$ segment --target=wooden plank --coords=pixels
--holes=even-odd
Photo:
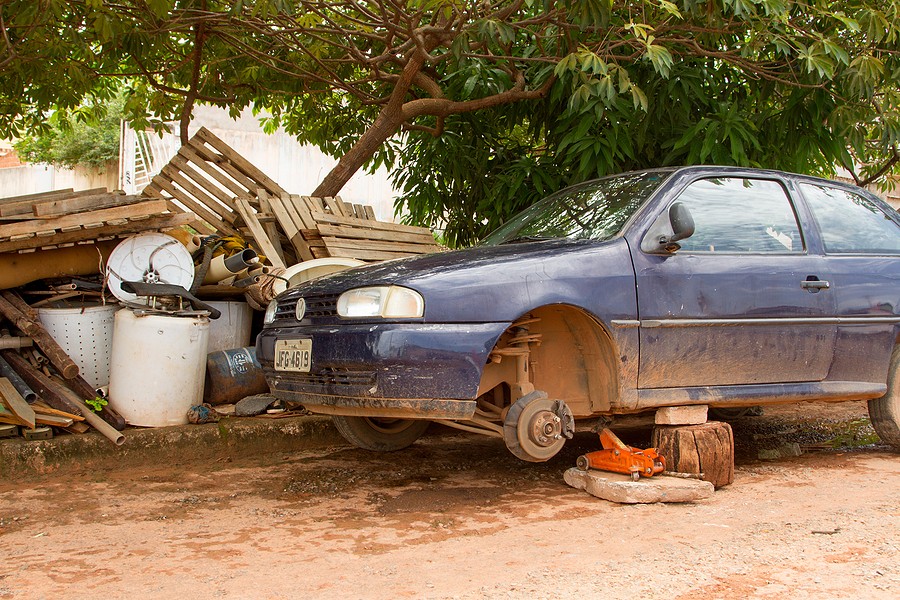
[[[61,428],[70,427],[76,422],[73,419],[55,415],[36,414],[35,420],[37,425],[61,427]]]
[[[313,214],[317,212],[325,214],[326,212],[326,206],[321,198],[306,196],[301,196],[302,200],[306,205],[308,210]]]
[[[339,199],[331,197],[327,197],[322,199],[326,207],[330,210],[332,214],[337,216],[348,217],[348,215],[344,212],[342,204]]]
[[[125,217],[126,218],[141,214],[146,215],[164,213],[167,209],[164,200],[146,200],[139,203],[125,206],[63,216],[55,219],[36,221],[28,221],[0,226],[0,237],[8,237],[76,225],[82,225],[89,223],[102,222],[106,220]]]
[[[187,160],[180,156],[176,155],[171,160],[169,165],[178,169],[185,178],[193,182],[198,188],[203,190],[216,199],[230,211],[234,210],[233,198],[236,194],[227,191],[210,181],[196,170]],[[209,208],[223,216],[223,210],[218,204],[214,206],[208,205]]]
[[[264,231],[247,199],[243,198],[235,198],[235,202],[238,212],[243,218],[250,229],[257,244],[273,266],[280,268],[285,268],[285,267]]]
[[[76,193],[73,188],[66,188],[66,189],[43,192],[0,198],[0,204],[5,205],[3,206],[13,203],[31,201],[42,198],[56,198]]]
[[[207,147],[198,139],[192,138],[188,143],[190,149],[209,165],[216,170],[220,170],[227,176],[234,180],[238,184],[247,190],[238,195],[242,196],[252,194],[252,190],[258,189],[260,185],[242,172],[226,158],[211,148]]]
[[[318,223],[323,223],[339,225],[345,225],[385,231],[391,231],[413,233],[417,233],[430,232],[429,228],[376,221],[364,221],[357,219],[335,216],[322,213],[318,213],[313,215]]]
[[[143,201],[142,197],[138,195],[109,194],[96,195],[62,199],[39,203],[35,203],[32,207],[32,214],[36,217],[50,217],[127,205]]]
[[[11,420],[5,421],[14,424],[26,426],[33,429],[35,426],[35,413],[9,380],[4,377],[0,377],[0,402],[5,408],[7,412],[4,416]]]
[[[4,204],[0,208],[0,216],[31,214],[34,204],[64,199],[76,198],[106,194],[111,193],[105,188],[93,188],[91,189],[75,192],[70,189],[57,192],[42,193],[6,199]]]
[[[37,416],[38,414],[51,415],[68,418],[74,421],[83,421],[84,417],[82,416],[56,409],[51,407],[41,400],[36,400],[31,406]]]
[[[352,258],[365,261],[382,261],[411,256],[411,254],[404,252],[391,252],[375,250],[365,250],[357,248],[353,249],[336,248],[334,249],[329,249],[329,256],[333,257]]]
[[[203,219],[218,231],[230,235],[235,235],[237,232],[235,228],[221,220],[217,215],[208,210],[202,205],[196,202],[183,191],[175,187],[173,183],[162,177],[157,177],[142,191],[146,195],[152,195],[160,197],[164,197],[162,191],[167,192],[173,198],[183,204],[196,215]]]
[[[298,228],[315,229],[316,223],[306,204],[299,195],[290,195],[290,202],[287,206],[289,211],[294,218]]]
[[[232,193],[227,202],[229,207],[233,197],[246,195],[252,192],[252,188],[247,188],[226,175],[224,171],[218,168],[212,163],[203,158],[188,145],[184,145],[179,150],[179,154],[186,158],[190,163],[194,165],[213,180],[217,182],[225,189]]]
[[[57,233],[51,239],[55,245],[61,245],[84,241],[94,241],[105,236],[117,236],[156,230],[169,229],[186,225],[197,227],[197,216],[192,213],[180,213],[155,216],[135,221],[129,221],[123,225],[109,226],[89,230],[79,229],[72,231]],[[0,242],[0,252],[22,251],[46,246],[47,238],[32,238]]]
[[[259,203],[260,212],[256,216],[258,221],[261,223],[266,234],[282,263],[287,264],[281,243],[279,231],[277,227],[277,220],[273,215],[271,219],[263,220],[263,214],[272,215],[268,194],[263,188],[257,189],[257,196]]]
[[[219,152],[229,160],[245,174],[254,180],[269,192],[274,195],[279,196],[285,191],[275,182],[264,173],[204,127],[202,127],[194,136],[208,144]]]
[[[373,207],[369,205],[364,205],[365,215],[366,213],[366,218],[369,220],[376,221],[377,219]]]
[[[404,243],[389,241],[361,240],[339,238],[323,236],[323,240],[330,253],[336,248],[343,248],[347,249],[360,248],[366,250],[376,250],[394,252],[404,252],[414,254],[422,254],[438,251],[437,245],[429,245],[413,243]]]
[[[173,165],[171,164],[164,166],[161,173],[170,179],[173,184],[177,184],[183,191],[182,196],[178,199],[184,202],[184,196],[189,195],[189,199],[196,205],[200,204],[210,213],[217,215],[219,220],[229,223],[234,223],[236,220],[233,212],[218,202],[203,189],[199,187],[186,177]]]
[[[414,233],[406,232],[399,232],[369,229],[361,227],[339,226],[322,224],[317,228],[322,236],[330,236],[334,237],[364,240],[377,240],[424,244],[438,247],[433,235],[429,232]]]
[[[314,257],[308,245],[300,233],[298,228],[292,217],[289,213],[285,205],[290,203],[288,194],[284,194],[281,198],[274,197],[269,199],[269,203],[272,210],[278,220],[300,260],[310,260]]]

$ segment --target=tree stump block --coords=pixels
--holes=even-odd
[[[703,424],[683,426],[656,426],[653,431],[652,447],[656,448],[659,454],[665,457],[667,470],[695,474],[703,474],[702,479],[710,482],[717,488],[731,484],[734,479],[734,445],[732,429],[728,423],[711,421]]]

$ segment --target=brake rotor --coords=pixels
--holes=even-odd
[[[508,449],[518,458],[531,462],[544,462],[556,455],[562,448],[566,440],[574,435],[574,418],[569,408],[562,400],[550,400],[545,392],[535,391],[521,398],[509,409],[504,420],[504,440]]]

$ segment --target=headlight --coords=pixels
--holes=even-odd
[[[422,317],[424,313],[424,301],[421,295],[413,290],[397,286],[377,286],[349,290],[340,296],[337,303],[337,312],[341,317],[354,318],[374,317],[391,318],[415,318]]]
[[[264,324],[268,324],[272,323],[275,319],[276,311],[277,313],[278,304],[276,300],[272,300],[268,305],[264,317]]]

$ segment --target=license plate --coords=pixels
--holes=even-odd
[[[311,365],[311,357],[312,339],[302,339],[300,340],[276,340],[275,347],[275,370],[282,371],[305,372],[309,372]]]

